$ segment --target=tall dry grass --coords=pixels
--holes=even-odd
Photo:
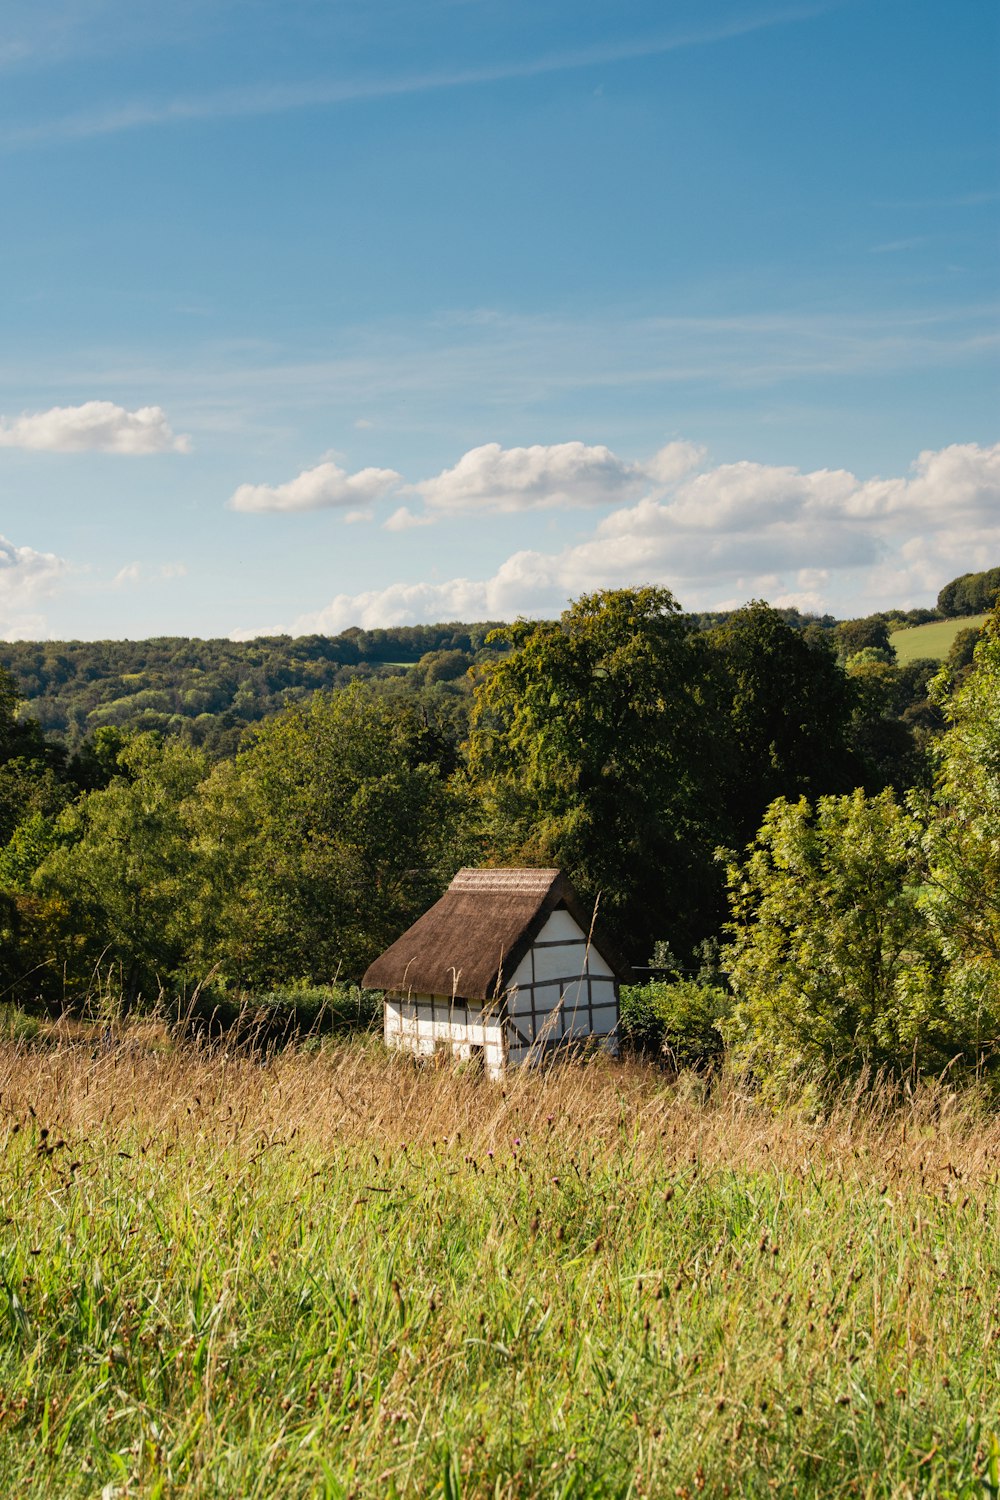
[[[697,1162],[701,1169],[819,1171],[846,1182],[949,1192],[994,1186],[1000,1162],[1000,1118],[969,1092],[926,1085],[915,1091],[859,1085],[819,1108],[763,1110],[748,1089],[724,1079],[714,1085],[691,1074],[672,1081],[653,1065],[595,1059],[592,1063],[512,1071],[501,1086],[485,1082],[474,1070],[439,1061],[420,1065],[369,1040],[320,1048],[277,1050],[263,1060],[238,1049],[175,1044],[162,1024],[137,1022],[113,1034],[65,1023],[47,1028],[44,1045],[17,1043],[0,1048],[0,1118],[6,1126],[44,1118],[54,1132],[83,1139],[96,1131],[104,1141],[132,1132],[157,1137],[196,1130],[198,1140],[249,1148],[254,1139],[298,1135],[303,1146],[422,1148],[460,1136],[469,1151],[484,1153],[520,1135],[542,1131],[550,1144],[577,1147],[583,1134],[591,1145],[622,1139],[660,1165]]]
[[[453,1067],[421,1068],[371,1042],[284,1051],[267,1059],[175,1043],[154,1023],[105,1038],[69,1032],[0,1048],[0,1268],[8,1328],[0,1359],[0,1491],[19,1494],[252,1495],[985,1495],[1000,1479],[998,1182],[1000,1123],[942,1088],[901,1100],[884,1092],[844,1098],[820,1115],[764,1112],[733,1083],[668,1082],[652,1068],[604,1061],[513,1074],[501,1088]]]

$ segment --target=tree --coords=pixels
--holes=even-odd
[[[975,651],[980,635],[979,627],[966,627],[956,632],[951,644],[946,663],[949,670],[953,675],[963,674],[974,665]]]
[[[879,648],[865,648],[848,659],[845,670],[853,692],[853,708],[850,729],[850,744],[857,761],[859,777],[867,791],[874,793],[891,786],[900,794],[911,786],[929,783],[929,761],[919,745],[915,728],[901,717],[901,706],[905,703],[907,690],[898,667],[884,660]]]
[[[927,908],[938,929],[949,964],[948,994],[951,1011],[981,1032],[984,1045],[1000,1043],[1000,605],[985,624],[975,651],[975,668],[943,706],[950,723],[937,746],[938,779],[927,841],[931,877],[925,895]]]
[[[21,716],[19,694],[16,681],[0,666],[0,847],[8,842],[20,821],[38,811],[51,814],[59,810],[71,796],[65,785],[65,755],[61,747],[47,744],[37,721]]]
[[[31,885],[41,896],[64,901],[71,916],[71,933],[66,940],[87,966],[77,974],[83,984],[94,966],[116,967],[125,999],[133,1003],[141,995],[151,1000],[180,967],[187,942],[186,905],[195,862],[189,819],[190,802],[208,769],[203,755],[191,747],[174,742],[163,745],[155,736],[138,735],[126,741],[118,756],[118,774],[102,789],[87,793],[62,813],[55,825],[57,844],[40,865]]]
[[[755,833],[765,809],[775,798],[847,791],[859,779],[848,741],[853,705],[851,689],[826,640],[808,639],[763,601],[753,601],[707,634],[727,722],[729,760],[721,788],[729,823],[727,841],[742,845]]]
[[[842,622],[835,627],[834,635],[840,656],[846,660],[860,651],[872,649],[886,653],[885,660],[894,661],[896,653],[891,645],[889,627],[885,617],[877,615]]]
[[[396,706],[358,683],[335,693],[321,695],[268,721],[236,760],[216,767],[199,797],[194,814],[199,863],[192,898],[192,945],[186,962],[192,978],[202,978],[218,964],[220,982],[237,987],[266,987],[299,979],[326,983],[341,975],[352,979],[438,895],[462,856],[455,839],[459,808],[434,759],[433,739],[410,708]]]
[[[939,593],[937,603],[941,613],[949,617],[959,617],[986,612],[994,608],[1000,588],[1000,567],[979,572],[964,574],[949,582]]]
[[[517,622],[489,638],[510,649],[480,671],[475,695],[469,753],[470,774],[489,815],[484,852],[495,858],[563,866],[589,902],[600,896],[600,913],[636,960],[646,960],[655,939],[665,936],[685,948],[712,923],[717,895],[710,854],[722,828],[709,790],[718,741],[712,734],[710,690],[703,647],[680,615],[677,603],[666,589],[649,587],[596,593],[579,598],[556,622]]]
[[[468,653],[458,650],[436,650],[424,654],[413,670],[428,686],[437,682],[449,682],[465,676],[471,664],[471,658]]]
[[[921,821],[899,806],[889,791],[869,799],[858,789],[848,796],[820,798],[814,808],[803,798],[794,803],[780,798],[771,806],[745,863],[730,862],[731,941],[724,957],[737,1002],[728,1034],[736,1060],[771,1085],[885,1069],[899,1074],[911,1066],[939,1068],[968,1043],[968,1034],[957,1034],[940,996],[941,959],[936,937],[919,899],[924,876]]]

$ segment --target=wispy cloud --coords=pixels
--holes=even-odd
[[[839,7],[845,0],[819,0],[815,3],[778,7],[713,26],[558,52],[486,66],[357,79],[328,79],[250,85],[183,97],[133,100],[107,108],[74,113],[0,130],[0,145],[8,149],[103,136],[158,126],[266,115],[527,79],[562,72],[612,65],[731,40],[770,28],[806,21]]]
[[[945,196],[930,196],[925,198],[881,200],[877,206],[894,209],[943,209],[987,206],[1000,202],[1000,190],[999,189],[971,190],[967,192]]]
[[[29,44],[22,40],[0,40],[0,69],[5,69],[25,62],[32,55],[32,50]]]
[[[870,247],[870,254],[890,254],[903,252],[920,247],[927,242],[928,237],[923,235],[911,236],[877,244]]]
[[[125,586],[143,584],[157,580],[171,580],[183,578],[187,575],[187,566],[182,562],[168,562],[157,565],[146,565],[136,560],[123,565],[111,579],[111,588],[119,589]]]
[[[438,424],[443,402],[459,403],[473,430],[505,426],[504,411],[543,410],[575,393],[658,390],[762,391],[847,376],[863,381],[913,369],[975,368],[1000,348],[1000,307],[988,301],[850,314],[760,312],[725,316],[595,317],[567,318],[507,314],[363,324],[340,333],[336,359],[303,350],[296,359],[274,346],[248,349],[201,345],[189,360],[152,365],[114,350],[63,351],[59,361],[0,359],[0,401],[12,402],[25,388],[53,395],[88,380],[139,393],[155,387],[198,430],[233,433],[285,430],[285,418],[297,428],[304,412],[343,410],[348,426],[359,403],[377,414],[405,406],[406,422]]]

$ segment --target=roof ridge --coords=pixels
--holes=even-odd
[[[547,893],[561,878],[561,872],[558,868],[516,867],[463,867],[455,875],[449,887],[450,891],[457,891]]]

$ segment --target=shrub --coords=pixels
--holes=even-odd
[[[820,797],[814,809],[806,801],[773,803],[744,865],[730,864],[729,883],[733,919],[726,963],[737,1001],[727,1033],[738,1060],[766,1085],[796,1085],[803,1080],[940,1069],[965,1045],[941,999],[943,960],[935,931],[919,899],[926,874],[918,819],[900,808],[889,791],[870,799],[858,790],[847,797]]]
[[[728,1015],[731,999],[721,987],[678,978],[672,982],[650,982],[644,985],[622,986],[620,1001],[620,1037],[625,1047],[633,1051],[665,1056],[676,1068],[705,1068],[717,1065],[722,1056],[724,1044],[720,1024]]]
[[[201,1036],[226,1037],[228,1041],[253,1048],[278,1046],[307,1037],[360,1033],[372,1030],[380,1015],[381,995],[355,985],[335,984],[322,986],[296,985],[259,993],[217,994],[208,989],[198,992],[190,1004],[178,1003],[176,1013],[187,1029]]]
[[[946,1000],[950,1013],[983,1051],[995,1054],[1000,1046],[1000,607],[986,623],[975,648],[975,667],[944,706],[950,723],[937,748],[938,773],[935,806],[926,836],[929,876],[922,901],[939,934],[948,965]]]

